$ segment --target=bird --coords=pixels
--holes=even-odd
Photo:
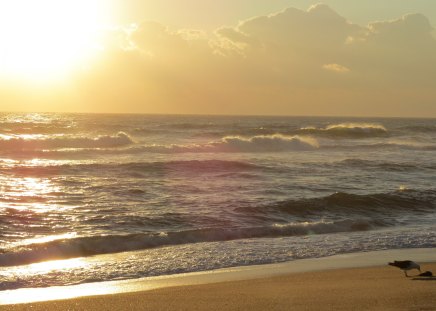
[[[431,271],[428,271],[424,272],[418,275],[418,276],[423,277],[433,277],[433,273]]]
[[[387,263],[389,264],[389,265],[397,267],[404,271],[406,277],[408,277],[407,272],[408,270],[417,269],[421,274],[420,265],[413,261],[409,260],[404,260],[406,261],[396,261]]]

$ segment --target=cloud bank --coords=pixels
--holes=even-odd
[[[210,34],[197,30],[174,30],[156,22],[143,22],[134,27],[107,32],[101,44],[103,49],[97,62],[77,77],[73,88],[78,109],[93,111],[159,113],[281,114],[292,115],[357,115],[436,116],[436,40],[432,34],[433,28],[423,14],[410,14],[394,20],[373,22],[365,26],[354,24],[326,5],[318,4],[305,11],[292,8],[267,16],[259,16],[243,21],[232,27],[223,27]],[[74,105],[70,97],[65,105]]]

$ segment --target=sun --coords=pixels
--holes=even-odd
[[[37,81],[56,79],[66,75],[85,64],[87,60],[95,54],[98,49],[97,40],[102,27],[107,18],[107,7],[104,0],[0,0],[0,78],[23,79]]]

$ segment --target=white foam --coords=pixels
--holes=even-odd
[[[205,144],[167,145],[150,145],[142,147],[139,151],[144,151],[160,153],[217,153],[246,152],[276,152],[299,151],[307,151],[317,149],[319,145],[317,140],[311,137],[293,136],[289,136],[278,134],[272,135],[262,135],[249,137],[235,136],[228,136],[224,137],[219,141],[213,141]]]
[[[310,150],[318,148],[319,145],[316,139],[308,137],[294,136],[287,136],[279,134],[273,135],[263,135],[246,138],[238,136],[232,136],[224,137],[221,143],[214,146],[225,151],[265,152],[289,151]]]
[[[83,148],[107,148],[123,146],[132,144],[133,142],[129,135],[123,132],[120,132],[114,135],[104,135],[96,137],[82,137],[66,135],[51,136],[39,135],[28,135],[4,136],[0,137],[0,149],[7,150],[47,150],[54,149]]]
[[[341,123],[329,125],[325,127],[321,128],[311,127],[305,127],[300,129],[301,132],[306,133],[322,135],[326,135],[336,137],[368,137],[386,135],[389,131],[382,125],[374,123],[357,123],[347,122],[345,123]]]
[[[341,124],[336,124],[327,126],[324,130],[330,130],[345,129],[363,131],[371,131],[375,130],[380,131],[387,132],[387,129],[383,126],[379,124],[371,123],[339,123]]]

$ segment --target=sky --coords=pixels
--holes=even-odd
[[[186,0],[182,1],[166,0],[152,1],[138,0],[0,0],[0,111],[38,111],[124,113],[285,115],[436,117],[436,12],[436,0],[396,0],[374,1],[326,0],[321,3],[305,0]]]
[[[274,13],[289,7],[293,7],[304,10],[315,4],[324,3],[335,9],[338,13],[355,23],[365,25],[371,21],[395,19],[409,13],[424,13],[435,25],[436,17],[436,2],[432,0],[367,0],[363,1],[349,0],[326,0],[322,1],[304,0],[221,0],[217,1],[193,0],[176,1],[172,0],[145,1],[141,0],[112,0],[117,12],[115,19],[118,24],[135,23],[139,20],[155,20],[170,26],[182,28],[186,27],[203,29],[211,31],[224,25],[235,25],[238,21],[261,15]]]

